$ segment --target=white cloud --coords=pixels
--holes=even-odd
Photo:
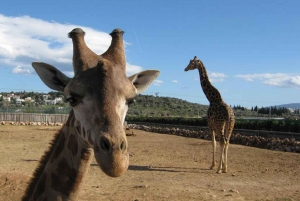
[[[141,72],[142,71],[142,67],[135,65],[134,65],[127,63],[126,66],[126,72],[127,76],[133,75],[134,74],[138,72]]]
[[[72,41],[67,35],[71,30],[77,27],[81,27],[86,33],[85,40],[90,49],[96,53],[101,54],[106,51],[110,44],[111,38],[108,33],[107,33],[83,26],[71,24],[61,24],[61,23],[45,21],[40,19],[32,18],[28,16],[10,17],[0,14],[0,64],[5,64],[1,66],[9,66],[14,68],[13,73],[30,73],[34,71],[30,64],[34,61],[40,61],[48,63],[58,68],[63,71],[68,71],[72,70],[72,58],[73,52]],[[141,71],[141,67],[130,64],[127,64],[127,73],[132,74]]]
[[[20,66],[16,66],[18,67],[13,68],[12,73],[19,74],[30,74],[30,71],[27,69]]]
[[[163,81],[161,80],[154,80],[153,85],[156,86],[161,86],[163,83]]]
[[[268,73],[264,74],[254,74],[242,75],[238,75],[235,77],[241,78],[247,81],[258,81],[262,83],[263,84],[280,87],[300,87],[300,75],[288,74],[281,73],[271,74]]]
[[[211,82],[223,82],[224,80],[224,78],[228,77],[223,73],[216,73],[212,72],[214,73],[209,73],[209,78]]]
[[[212,73],[208,72],[208,75],[210,82],[215,82],[213,83],[219,82],[223,82],[227,76],[228,75],[223,74],[225,73],[210,72]],[[194,80],[199,81],[200,79],[200,77],[198,76],[194,78]]]
[[[178,81],[176,80],[172,80],[173,83],[178,83]]]

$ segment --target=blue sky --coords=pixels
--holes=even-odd
[[[174,97],[201,104],[209,104],[200,86],[198,71],[183,72],[190,60],[195,56],[202,60],[206,67],[213,85],[220,91],[223,98],[229,105],[239,105],[247,107],[255,106],[259,107],[289,103],[300,103],[300,1],[294,0],[253,0],[249,1],[231,0],[217,0],[173,1],[167,0],[135,1],[103,1],[99,0],[91,1],[55,1],[20,1],[0,1],[0,91],[29,91],[46,92],[50,91],[40,80],[31,67],[31,61],[39,61],[46,62],[55,66],[68,75],[72,77],[72,51],[71,40],[67,37],[67,33],[76,27],[81,27],[86,33],[86,42],[90,48],[98,54],[103,53],[109,45],[111,39],[108,34],[115,28],[120,28],[125,31],[124,38],[126,45],[127,74],[130,75],[139,71],[149,69],[157,69],[162,72],[155,82],[144,94]]]

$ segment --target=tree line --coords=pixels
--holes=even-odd
[[[207,115],[208,105],[193,103],[180,99],[171,97],[167,97],[148,95],[144,95],[140,94],[136,96],[135,103],[131,104],[128,111],[127,115],[134,116],[168,117],[183,117],[187,118],[190,117],[195,118],[204,117]],[[55,92],[53,91],[48,93],[28,92],[24,91],[18,92],[11,92],[4,92],[0,93],[1,95],[5,96],[10,93],[18,94],[22,100],[27,97],[31,97],[34,102],[32,103],[23,103],[22,108],[20,108],[20,105],[16,105],[15,100],[8,104],[3,102],[0,96],[0,111],[7,112],[19,111],[26,112],[36,112],[40,113],[44,111],[48,113],[67,112],[71,109],[68,103],[57,103],[59,104],[49,106],[45,105],[45,101],[43,98],[44,95],[48,95],[48,100],[52,100],[58,97],[65,99],[63,92]],[[282,117],[289,118],[293,115],[287,108],[269,107],[263,108],[259,108],[256,106],[249,109],[244,107],[240,105],[234,105],[232,107],[237,118],[244,117],[269,117],[270,111],[272,117]],[[67,108],[63,111],[57,109],[62,108]],[[294,112],[299,115],[299,109]]]

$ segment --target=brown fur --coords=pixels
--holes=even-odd
[[[47,163],[49,160],[57,142],[62,134],[62,128],[54,137],[51,143],[50,144],[49,149],[45,152],[40,161],[38,166],[35,170],[32,177],[29,182],[29,184],[26,189],[25,192],[24,196],[22,199],[22,201],[28,201],[33,193],[35,189],[35,187],[41,176],[45,168]],[[43,192],[43,189],[37,189],[38,191]],[[41,180],[46,180],[46,175],[44,175],[44,179]]]
[[[76,139],[74,135],[75,134],[71,134],[69,138],[69,141],[67,146],[70,151],[74,157],[75,156],[76,156],[78,152],[78,145],[76,141]]]
[[[78,171],[74,168],[70,167],[67,160],[65,159],[63,159],[58,163],[57,172],[56,171],[51,174],[52,188],[57,191],[61,193],[66,196],[69,196],[71,192],[72,188],[73,190],[75,185],[76,187],[76,180],[82,181],[83,176],[78,174]],[[63,173],[63,178],[62,176],[57,174],[58,172],[61,173]]]

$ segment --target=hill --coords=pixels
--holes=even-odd
[[[280,108],[284,108],[285,106],[285,108],[300,109],[300,103],[288,103],[290,104],[286,104],[276,105],[276,107]]]
[[[193,118],[198,117],[206,117],[208,108],[208,105],[204,105],[196,103],[192,103],[185,100],[180,99],[171,97],[166,97],[147,95],[137,95],[135,103],[131,104],[128,111],[127,115],[145,116],[166,117],[189,117]],[[257,112],[246,109],[242,107],[234,107],[234,112],[237,117],[248,116],[258,116]]]
[[[127,115],[150,116],[169,116],[192,117],[203,117],[207,115],[208,105],[203,105],[186,101],[181,99],[168,97],[163,97],[148,95],[137,95],[134,103],[130,105]]]

